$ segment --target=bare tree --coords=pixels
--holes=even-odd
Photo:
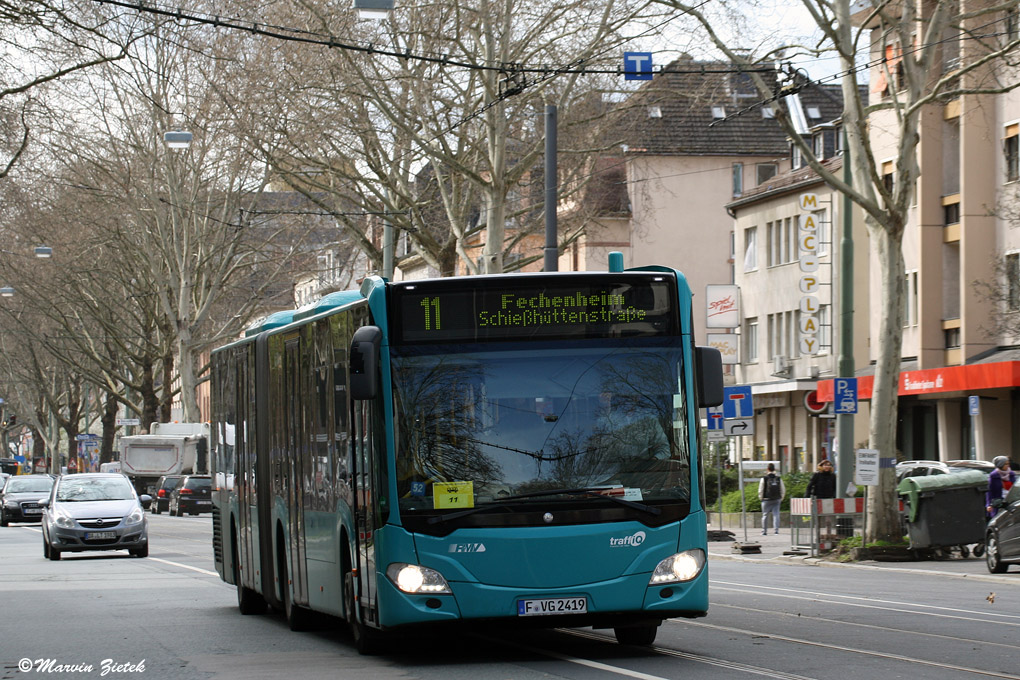
[[[827,170],[814,155],[810,144],[799,135],[781,106],[775,116],[809,164],[828,185],[845,194],[863,210],[881,282],[880,328],[871,345],[879,348],[870,415],[870,447],[885,452],[895,451],[898,378],[901,360],[905,270],[902,247],[915,181],[919,175],[917,152],[921,119],[930,106],[961,95],[1009,92],[1018,86],[1017,70],[1007,68],[1018,53],[1019,41],[1003,32],[989,29],[1002,21],[1004,11],[1017,9],[1017,0],[968,4],[953,0],[931,0],[886,2],[879,0],[851,4],[849,0],[801,0],[823,36],[819,46],[779,45],[751,56],[732,40],[726,40],[715,4],[707,9],[677,0],[657,0],[697,20],[717,49],[737,64],[767,63],[779,57],[824,51],[837,53],[842,68],[843,118],[853,176],[851,184]],[[879,492],[869,495],[866,541],[901,539],[892,469],[883,470]],[[886,86],[880,101],[866,102],[858,86],[856,60],[861,49],[868,49]],[[882,140],[895,140],[894,173],[886,172],[875,150]],[[773,101],[776,93],[755,75],[763,100]],[[722,8],[732,10],[730,3],[720,3]],[[954,49],[953,59],[944,58]]]
[[[384,24],[351,26],[350,11],[339,11],[329,2],[276,7],[275,22],[309,26],[314,35],[360,36],[365,49],[326,50],[321,47],[274,45],[257,56],[263,89],[260,97],[234,103],[238,110],[259,110],[258,117],[276,122],[272,138],[278,149],[265,155],[291,186],[322,203],[380,270],[384,252],[366,228],[385,220],[411,242],[418,257],[442,275],[453,273],[458,263],[470,272],[498,272],[507,267],[503,259],[525,235],[540,230],[542,213],[543,108],[547,103],[559,106],[561,125],[575,132],[561,136],[573,146],[561,149],[561,160],[570,167],[585,167],[598,151],[598,120],[571,112],[607,86],[605,77],[593,72],[615,66],[627,21],[648,12],[649,2],[617,0],[600,4],[594,13],[589,2],[549,3],[528,0],[474,0],[469,2],[403,6]],[[386,48],[368,48],[367,39]]]
[[[144,32],[144,27],[121,22],[116,29],[111,29],[109,16],[98,10],[94,3],[83,0],[52,2],[48,0],[0,0],[0,130],[0,178],[5,178],[27,150],[32,131],[32,119],[37,110],[37,97],[46,95],[47,85],[95,66],[125,58],[129,45]]]

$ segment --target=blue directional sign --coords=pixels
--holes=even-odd
[[[749,418],[754,415],[754,410],[751,392],[751,386],[742,386],[724,387],[724,391],[723,414],[725,419]]]
[[[980,416],[980,398],[977,394],[968,396],[968,400],[969,416]]]
[[[653,61],[651,52],[624,52],[624,68],[625,80],[653,80]]]
[[[724,416],[722,407],[711,407],[707,409],[707,427],[708,431],[721,431],[724,429],[723,424]]]
[[[834,411],[837,414],[855,414],[858,410],[858,384],[856,378],[834,378],[834,394],[835,398]]]

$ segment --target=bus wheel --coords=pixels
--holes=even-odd
[[[657,634],[658,624],[647,624],[636,626],[614,628],[614,632],[619,644],[638,646],[648,646],[652,645]]]
[[[359,653],[363,655],[375,655],[379,650],[381,638],[381,634],[374,630],[367,627],[362,620],[355,604],[354,581],[354,573],[350,569],[344,573],[344,606],[345,614],[355,646]]]

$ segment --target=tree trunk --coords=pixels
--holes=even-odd
[[[191,423],[200,421],[200,415],[196,395],[197,379],[195,369],[195,362],[190,340],[190,334],[186,331],[181,331],[178,336],[178,350],[177,354],[179,358],[178,373],[180,380],[180,398],[183,412],[181,421]]]
[[[902,325],[905,289],[905,267],[902,255],[903,224],[878,225],[869,220],[869,228],[878,260],[882,286],[882,313],[877,341],[879,349],[870,411],[870,447],[879,451],[882,458],[896,458],[897,404],[902,342]],[[866,543],[881,541],[900,542],[902,534],[895,482],[895,470],[891,467],[882,467],[878,485],[868,497]]]
[[[104,404],[104,408],[100,418],[102,425],[102,440],[100,458],[100,463],[105,463],[113,461],[113,449],[116,427],[116,418],[119,408],[119,402],[116,394],[109,392]]]

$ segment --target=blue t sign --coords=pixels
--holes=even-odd
[[[624,68],[625,80],[653,80],[653,64],[651,52],[624,52]]]
[[[858,410],[858,405],[857,378],[834,378],[835,405],[834,412],[837,414],[856,414]]]

